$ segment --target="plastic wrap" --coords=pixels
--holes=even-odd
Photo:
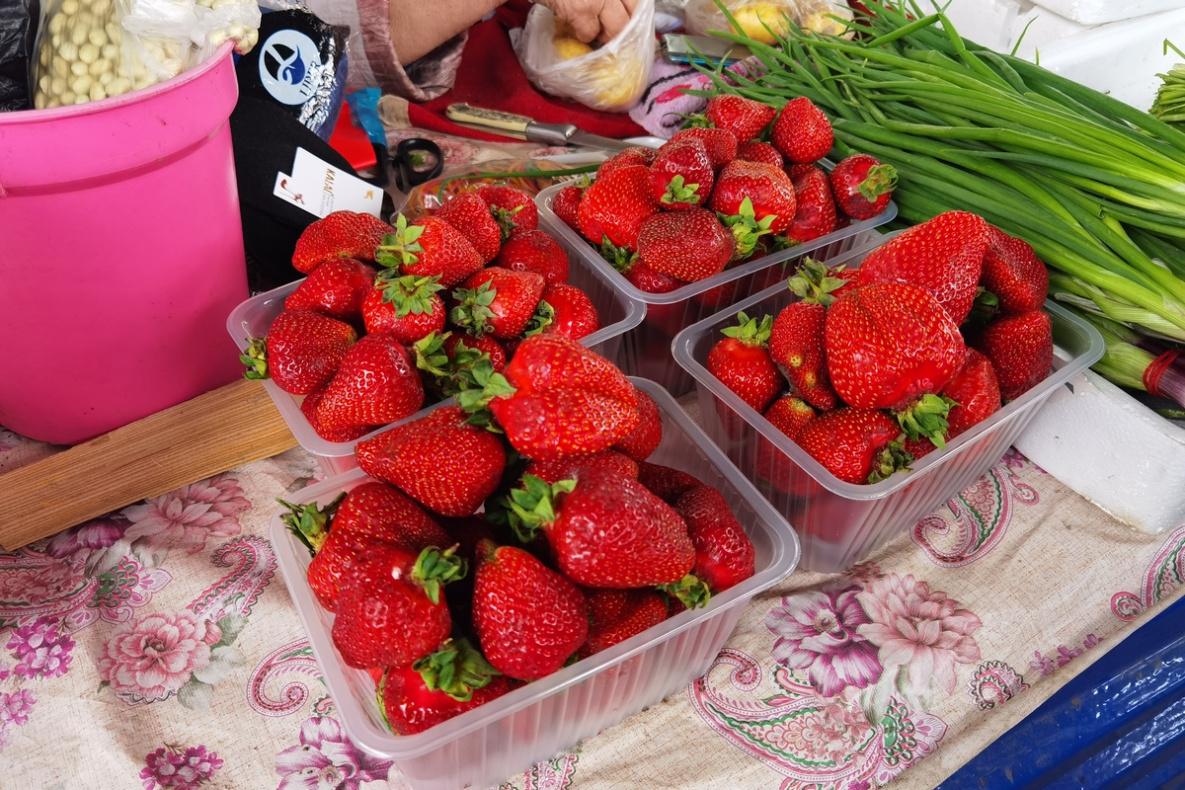
[[[0,0],[0,111],[27,109],[32,105],[29,87],[29,64],[33,58],[33,47],[40,16],[40,5],[38,0]]]
[[[411,219],[435,212],[455,194],[475,190],[484,184],[501,183],[520,189],[533,196],[558,182],[559,178],[540,176],[522,175],[523,171],[531,172],[562,170],[570,166],[545,159],[505,159],[476,163],[461,167],[447,168],[438,178],[425,182],[410,191],[403,206],[399,210]],[[458,178],[458,176],[471,176],[480,173],[492,174],[485,178]]]
[[[544,92],[577,101],[591,108],[611,112],[625,112],[637,104],[647,87],[656,51],[654,32],[655,0],[639,0],[627,26],[609,42],[596,49],[560,32],[558,36],[556,18],[552,11],[540,4],[532,7],[523,30],[514,43],[517,56],[531,82]]]
[[[721,0],[735,19],[741,34],[767,44],[775,43],[775,35],[780,35],[788,31],[787,18],[800,27],[818,32],[839,35],[845,32],[846,24],[830,17],[851,20],[854,16],[846,3],[829,0]],[[686,31],[690,34],[701,35],[713,30],[724,31],[735,30],[721,11],[716,0],[688,0],[684,12]]]

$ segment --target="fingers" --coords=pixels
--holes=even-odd
[[[603,43],[607,43],[622,31],[628,23],[633,8],[625,6],[627,2],[632,6],[636,5],[637,0],[605,0],[599,15],[600,29],[598,39]]]
[[[574,37],[583,42],[588,43],[598,38],[602,31],[601,23],[596,16],[585,14],[580,14],[566,20],[572,29]]]

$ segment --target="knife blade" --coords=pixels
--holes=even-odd
[[[493,131],[509,136],[553,145],[586,146],[615,151],[623,150],[636,144],[583,131],[573,124],[552,124],[540,123],[529,117],[470,105],[466,103],[455,103],[446,107],[446,116],[452,121],[469,126]]]

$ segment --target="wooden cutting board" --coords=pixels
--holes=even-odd
[[[6,517],[0,521],[0,547],[8,551],[149,497],[157,496],[225,471],[287,450],[298,444],[261,383],[242,379],[30,464],[0,475],[0,502],[4,502]]]

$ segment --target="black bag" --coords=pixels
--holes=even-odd
[[[0,0],[0,111],[31,109],[30,82],[30,66],[33,61],[37,29],[40,21],[40,5],[38,0]]]

